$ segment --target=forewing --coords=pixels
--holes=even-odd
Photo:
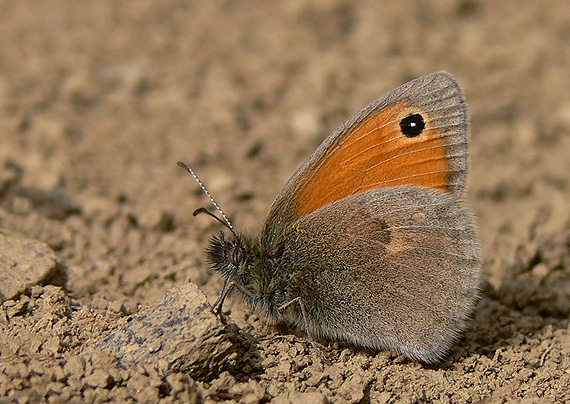
[[[468,164],[469,132],[468,114],[460,86],[448,72],[437,72],[409,82],[382,97],[355,114],[328,137],[294,174],[277,197],[269,213],[265,229],[266,239],[271,240],[280,229],[324,206],[345,197],[375,189],[403,185],[414,185],[443,190],[459,198],[463,197],[466,184]],[[410,117],[414,125],[420,124],[425,125],[417,136],[407,136],[403,131],[403,123]],[[421,117],[421,122],[413,122],[416,116]]]

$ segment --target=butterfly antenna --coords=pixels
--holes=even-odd
[[[206,213],[214,218],[224,225],[237,237],[237,233],[231,224],[228,218],[209,192],[203,183],[191,167],[187,164],[181,161],[177,161],[177,165],[185,169],[192,175],[199,185],[202,190],[208,197],[217,211],[219,211],[223,219],[223,221],[218,217],[206,209],[204,208],[200,208],[194,211],[193,214],[195,216],[201,213]]]

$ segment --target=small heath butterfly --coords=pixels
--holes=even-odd
[[[177,163],[192,174],[220,212],[223,220],[201,207],[193,213],[210,213],[231,231],[213,236],[207,249],[208,260],[225,281],[215,308],[218,314],[228,294],[238,295],[269,322],[280,322],[304,331],[314,345],[314,338],[332,339],[374,350],[388,349],[429,364],[442,361],[465,328],[479,297],[481,257],[476,221],[465,204],[469,166],[469,118],[463,94],[456,80],[448,72],[436,72],[409,82],[383,96],[352,116],[327,138],[293,175],[274,201],[259,235],[253,236],[237,233],[191,168],[182,162]]]

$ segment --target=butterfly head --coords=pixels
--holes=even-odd
[[[224,278],[228,278],[234,280],[240,277],[245,271],[248,260],[248,253],[249,249],[246,244],[242,235],[232,233],[228,235],[222,231],[217,235],[213,236],[207,249],[207,257],[212,269],[221,274]]]
[[[222,305],[226,295],[235,293],[255,309],[262,313],[265,319],[272,323],[282,319],[279,307],[290,301],[284,282],[286,281],[285,277],[272,271],[271,261],[263,251],[261,244],[254,239],[241,234],[227,233],[222,231],[217,235],[213,236],[207,249],[207,258],[213,270],[219,273],[226,281],[215,307]]]

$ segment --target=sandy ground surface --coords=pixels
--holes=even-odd
[[[570,208],[570,2],[482,2],[465,1],[417,2],[332,1],[246,2],[217,1],[45,2],[25,1],[0,1],[0,192],[1,274],[26,269],[3,291],[0,318],[0,402],[233,402],[256,403],[496,402],[545,403],[570,401]],[[297,167],[338,124],[370,101],[410,79],[441,69],[453,72],[465,90],[472,115],[472,168],[470,201],[479,218],[484,257],[485,286],[471,326],[444,364],[428,367],[389,352],[372,353],[331,343],[323,350],[334,362],[325,367],[302,335],[270,327],[236,300],[227,303],[230,324],[226,327],[209,318],[221,339],[194,368],[168,357],[155,365],[125,362],[96,348],[120,339],[127,326],[145,324],[148,313],[162,312],[167,289],[186,287],[191,278],[213,303],[222,285],[219,277],[208,272],[203,251],[209,237],[220,226],[206,217],[192,218],[192,210],[209,204],[190,177],[174,164],[181,159],[193,165],[239,229],[258,229],[276,193]],[[193,302],[204,298],[194,289],[191,294]]]

